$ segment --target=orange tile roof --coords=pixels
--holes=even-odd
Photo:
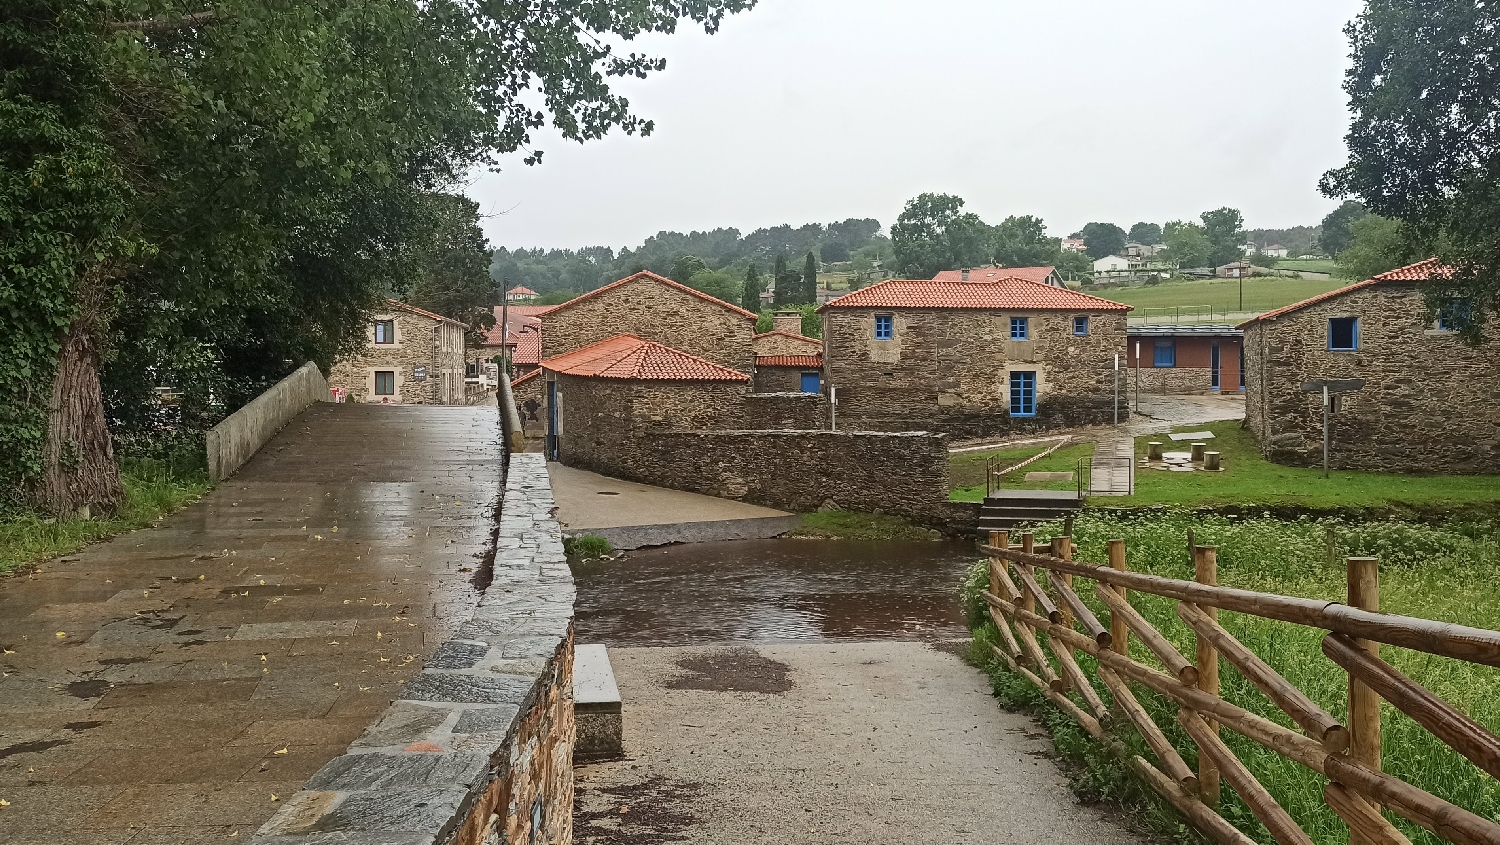
[[[619,335],[541,362],[542,369],[573,376],[616,379],[692,381],[750,381],[748,375],[658,343],[631,335]]]
[[[518,363],[534,364],[539,362],[541,353],[540,329],[536,327],[515,325],[517,317],[539,317],[551,310],[556,306],[520,305],[512,304],[508,306],[509,315],[513,322],[510,342],[517,345],[513,359]],[[481,346],[501,346],[501,332],[502,306],[494,306],[493,311],[496,324],[485,332]],[[522,360],[523,352],[529,356],[528,360]]]
[[[969,281],[994,281],[1006,278],[1018,278],[1043,284],[1056,268],[1052,266],[1037,267],[1000,268],[996,267],[971,268]],[[944,270],[932,278],[937,281],[963,281],[962,270]]]
[[[534,378],[538,377],[542,371],[538,369],[530,372],[511,381],[512,388],[517,387]]]
[[[774,355],[770,356],[756,356],[756,367],[773,367],[822,368],[823,364],[823,359],[821,355]]]
[[[970,309],[1032,311],[1043,310],[1096,311],[1130,311],[1130,306],[1079,292],[1018,278],[1007,278],[993,281],[888,280],[834,299],[818,309],[850,307]]]
[[[1433,258],[1392,270],[1363,281],[1317,295],[1296,303],[1270,311],[1245,321],[1235,327],[1242,329],[1257,322],[1274,319],[1295,311],[1342,296],[1349,293],[1386,282],[1405,281],[1425,281],[1431,278],[1440,277],[1446,278],[1452,274],[1452,268],[1444,265],[1437,258]]]
[[[518,286],[507,291],[508,294],[527,295],[534,296],[538,295],[536,291],[523,286]]]
[[[642,271],[631,276],[581,295],[558,306],[554,306],[553,310],[565,309],[603,293],[639,280],[649,278],[717,305],[745,317],[755,319],[757,315],[747,310],[716,298],[692,288],[648,271]]]
[[[775,330],[754,335],[753,340],[774,336],[780,336],[805,343],[822,348],[822,341],[815,338],[810,338],[804,335],[790,333],[786,331]]]
[[[467,327],[464,323],[442,315],[434,313],[395,299],[387,298],[386,303],[391,306],[437,320]]]

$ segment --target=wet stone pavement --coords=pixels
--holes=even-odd
[[[495,409],[318,404],[299,417],[234,477],[155,528],[128,534],[0,581],[0,794],[0,842],[16,845],[219,843],[246,838],[327,761],[339,755],[374,720],[478,601],[500,493],[500,439]]]

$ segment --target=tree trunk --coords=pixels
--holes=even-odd
[[[123,490],[106,421],[99,376],[100,355],[96,335],[103,323],[98,312],[86,295],[84,305],[63,336],[50,398],[43,471],[34,491],[34,498],[44,510],[59,516],[90,515],[115,512],[122,502]]]

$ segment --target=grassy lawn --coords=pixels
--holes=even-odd
[[[1297,506],[1318,509],[1360,509],[1408,505],[1424,507],[1500,502],[1500,476],[1418,476],[1335,470],[1324,480],[1321,469],[1289,467],[1271,463],[1263,459],[1251,434],[1235,421],[1180,427],[1173,431],[1212,431],[1215,435],[1207,447],[1222,454],[1225,470],[1219,473],[1176,473],[1163,470],[1137,468],[1135,496],[1093,499],[1094,504],[1114,506],[1168,505],[1207,506],[1246,504]],[[1189,443],[1175,443],[1162,434],[1136,439],[1136,457],[1145,457],[1149,440],[1161,440],[1168,451],[1188,451]]]
[[[850,511],[821,511],[801,515],[801,525],[786,536],[797,538],[892,541],[929,540],[942,539],[942,534],[935,530],[916,525],[901,517]]]
[[[949,456],[950,500],[955,501],[979,502],[984,499],[986,488],[984,475],[986,459],[995,458],[1003,466],[1011,466],[1050,448],[1046,443],[992,451],[961,453]],[[1095,446],[1091,443],[1069,445],[1036,462],[1003,477],[1003,487],[1014,489],[1076,490],[1076,481],[1050,482],[1025,482],[1024,477],[1027,472],[1076,472],[1077,462],[1082,458],[1092,456]]]
[[[1175,512],[1146,518],[1084,513],[1073,530],[1081,560],[1103,562],[1109,538],[1124,538],[1130,569],[1183,579],[1192,579],[1185,535],[1191,529],[1199,543],[1218,546],[1220,585],[1328,600],[1345,599],[1345,556],[1378,556],[1383,611],[1494,629],[1500,628],[1500,541],[1492,524],[1451,524],[1437,528],[1393,521],[1355,524],[1334,520],[1231,519]],[[991,660],[987,646],[997,635],[973,599],[988,575],[977,565],[964,591],[977,644],[970,657],[989,668],[997,696],[1008,706],[1035,710],[1043,718],[1063,754],[1082,764],[1075,785],[1086,797],[1107,799],[1131,807],[1135,819],[1160,837],[1192,842],[1170,808],[1139,784],[1021,678]],[[1448,748],[1413,721],[1387,705],[1381,717],[1386,771],[1486,818],[1500,818],[1500,792],[1493,779]],[[1320,653],[1321,630],[1225,612],[1220,624],[1331,714],[1342,720],[1347,712],[1346,675]],[[1323,778],[1227,730],[1223,736],[1233,751],[1318,845],[1346,845],[1348,831],[1322,801]],[[1492,731],[1500,731],[1500,670],[1385,646],[1380,656]],[[1132,604],[1188,657],[1194,653],[1192,632],[1176,617],[1175,602],[1132,592]],[[1177,705],[1143,687],[1132,685],[1140,700],[1191,766],[1197,761],[1194,747],[1175,722]],[[1225,699],[1285,725],[1291,721],[1227,664],[1221,674]],[[1274,841],[1226,784],[1222,809],[1225,817],[1261,844]],[[1437,845],[1441,840],[1388,813],[1415,845]],[[1155,759],[1132,729],[1115,731],[1133,752]],[[1148,665],[1158,664],[1133,636],[1130,656]],[[1079,593],[1104,618],[1090,584]],[[1078,655],[1086,673],[1097,679],[1093,659]],[[1038,537],[1051,537],[1062,528],[1056,524],[1039,528]],[[1331,561],[1326,550],[1330,535],[1335,546]]]
[[[29,513],[0,515],[0,573],[75,551],[90,543],[107,538],[115,534],[151,525],[161,516],[178,508],[201,495],[211,487],[203,475],[184,477],[144,466],[125,468],[122,473],[126,499],[120,513],[114,517],[88,520],[80,519],[51,520]]]
[[[1281,259],[1276,264],[1276,269],[1284,269],[1313,272],[1329,273],[1337,277],[1341,274],[1341,269],[1337,262],[1331,259]]]
[[[1138,309],[1197,306],[1210,308],[1219,315],[1240,310],[1239,291],[1240,280],[1230,279],[1169,281],[1158,284],[1109,289],[1097,292],[1104,298],[1134,306]],[[1244,311],[1262,312],[1281,307],[1344,286],[1348,282],[1340,279],[1324,280],[1310,280],[1274,277],[1244,279]]]

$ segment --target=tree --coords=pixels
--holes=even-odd
[[[488,273],[490,258],[488,244],[479,223],[479,205],[462,195],[434,194],[427,198],[427,226],[430,233],[418,239],[419,251],[414,263],[417,271],[407,284],[397,286],[393,293],[413,305],[466,323],[473,335],[494,326],[495,320],[493,306],[499,304],[501,292]]]
[[[817,277],[819,264],[813,252],[809,251],[806,256],[802,276],[801,298],[798,304],[816,304],[818,285]]]
[[[1129,241],[1149,246],[1162,243],[1162,227],[1156,223],[1138,222],[1131,227],[1128,234]]]
[[[773,303],[778,306],[791,305],[796,303],[800,295],[800,288],[801,280],[799,274],[788,269],[787,260],[785,254],[778,254],[774,263],[773,278],[774,289]]]
[[[1356,200],[1347,200],[1323,218],[1318,243],[1323,252],[1330,257],[1336,257],[1350,246],[1353,236],[1351,226],[1368,213],[1364,205]]]
[[[726,302],[733,302],[743,297],[743,288],[741,282],[728,272],[709,270],[703,270],[691,277],[687,284],[694,289]]]
[[[693,276],[709,269],[708,265],[701,259],[695,256],[687,254],[682,254],[677,257],[672,266],[669,276],[672,280],[684,284],[688,284]]]
[[[1244,234],[1243,229],[1243,217],[1237,209],[1225,207],[1212,211],[1204,212],[1201,216],[1203,231],[1208,240],[1210,248],[1207,259],[1209,265],[1217,267],[1240,259],[1243,255]]]
[[[1008,267],[1030,267],[1052,265],[1056,264],[1060,250],[1060,239],[1047,237],[1045,223],[1039,218],[1028,216],[1009,216],[994,229],[996,247],[993,262]]]
[[[674,30],[681,18],[699,21],[709,31],[754,0],[626,0],[617,3],[481,4],[450,0],[326,0],[317,4],[264,0],[221,0],[208,11],[184,15],[176,0],[7,0],[0,14],[0,350],[7,362],[0,375],[0,496],[24,490],[34,504],[53,513],[114,509],[122,495],[100,380],[156,360],[191,372],[228,409],[309,357],[324,365],[362,340],[362,315],[430,258],[443,229],[424,224],[434,193],[456,186],[476,166],[494,166],[498,156],[526,149],[527,164],[541,161],[530,134],[549,120],[567,140],[596,140],[615,128],[645,135],[652,130],[607,83],[610,76],[645,76],[664,67],[658,57],[615,54],[612,40]],[[126,403],[140,392],[113,388],[111,395]]]
[[[1212,247],[1203,226],[1189,221],[1171,221],[1164,226],[1164,241],[1167,247],[1165,257],[1180,267],[1198,267],[1207,266]]]
[[[953,195],[925,193],[907,202],[903,211],[891,228],[891,238],[897,273],[907,278],[930,278],[940,271],[985,265],[993,255],[993,232],[976,214],[962,212],[965,200]]]
[[[1087,254],[1092,258],[1097,259],[1120,254],[1124,251],[1127,242],[1126,233],[1117,224],[1092,222],[1084,226],[1081,233],[1084,240]]]
[[[1454,298],[1468,302],[1458,329],[1467,340],[1478,341],[1485,316],[1500,310],[1500,134],[1495,132],[1500,84],[1500,7],[1471,0],[1432,0],[1420,3],[1373,0],[1346,30],[1353,51],[1344,86],[1354,116],[1346,140],[1350,156],[1347,165],[1324,175],[1319,187],[1329,197],[1356,196],[1370,212],[1399,221],[1407,256],[1439,255],[1454,271],[1452,277],[1428,286],[1428,306],[1435,310]]]
[[[1408,263],[1408,244],[1404,241],[1399,222],[1379,215],[1366,213],[1350,226],[1350,245],[1337,256],[1338,263],[1346,276],[1359,280],[1368,279]]]
[[[747,269],[742,288],[741,306],[748,311],[759,313],[762,307],[761,296],[764,290],[764,284],[758,268],[753,261]]]

